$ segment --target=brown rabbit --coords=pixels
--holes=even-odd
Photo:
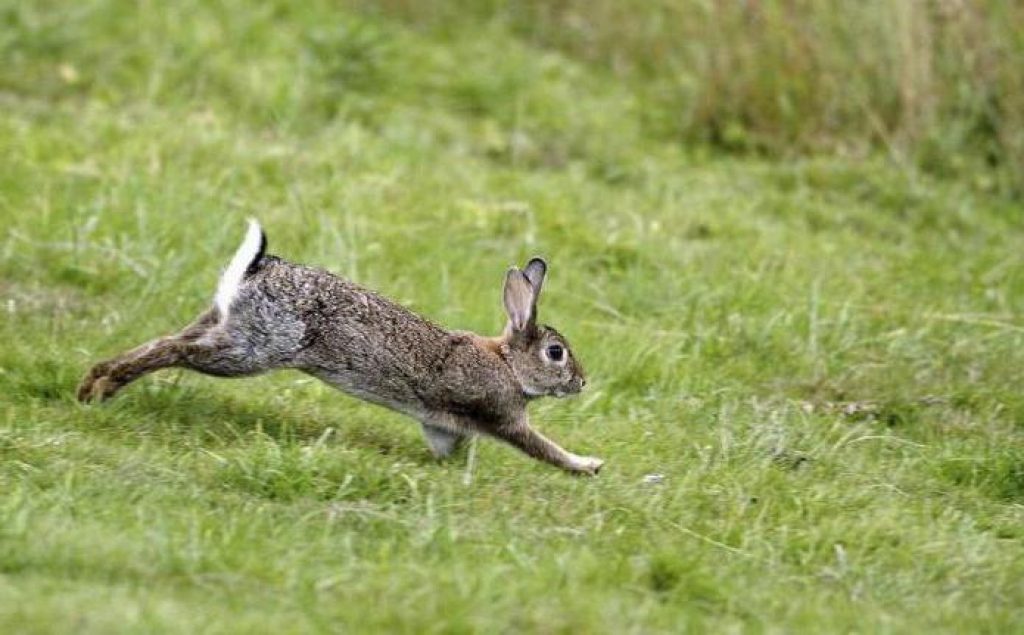
[[[212,375],[230,377],[253,375],[279,368],[297,368],[353,396],[396,410],[418,420],[435,456],[448,457],[468,434],[485,433],[505,441],[534,457],[572,472],[596,475],[604,461],[568,452],[530,427],[526,405],[534,398],[549,395],[559,397],[580,392],[586,380],[564,337],[552,328],[536,323],[537,303],[548,267],[541,258],[532,258],[524,269],[509,268],[504,281],[504,304],[509,321],[499,337],[447,331],[386,298],[325,271],[294,264],[266,254],[266,238],[256,221],[250,221],[249,232],[220,280],[214,305],[180,333],[151,341],[90,369],[78,388],[78,400],[106,399],[137,378],[161,368],[183,367]]]

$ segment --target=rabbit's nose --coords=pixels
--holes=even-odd
[[[581,388],[586,386],[586,382],[587,383],[585,378],[581,378],[580,381]]]

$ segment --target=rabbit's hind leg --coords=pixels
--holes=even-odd
[[[218,315],[215,310],[210,310],[200,316],[197,320],[177,334],[155,339],[113,358],[94,365],[82,380],[77,390],[77,398],[81,401],[104,400],[109,398],[126,385],[148,373],[164,368],[186,365],[191,357],[209,347],[197,343],[217,324]]]
[[[181,359],[178,336],[169,336],[155,339],[109,360],[94,365],[84,377],[77,390],[77,397],[80,401],[105,400],[111,397],[124,386],[146,374],[160,369],[178,365]]]

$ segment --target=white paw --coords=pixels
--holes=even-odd
[[[575,456],[573,468],[576,472],[587,474],[592,476],[597,475],[604,463],[603,460],[593,457],[587,457]]]

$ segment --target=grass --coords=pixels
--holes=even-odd
[[[817,0],[759,0],[755,2],[698,2],[691,0],[522,0],[518,2],[467,0],[419,1],[377,0],[352,4],[402,20],[422,31],[444,33],[481,22],[498,22],[537,47],[560,52],[627,83],[644,100],[641,117],[644,128],[664,138],[712,145],[721,151],[785,158],[822,151],[854,156],[882,150],[896,162],[914,165],[932,174],[955,175],[976,187],[1021,199],[1024,187],[1024,77],[1018,70],[1024,62],[1023,4],[1003,0],[879,1],[848,3]]]
[[[644,120],[650,96],[587,61],[523,38],[512,21],[487,19],[437,31],[368,10],[233,2],[124,5],[93,0],[72,6],[6,3],[0,74],[0,214],[5,230],[0,256],[0,392],[0,630],[7,632],[495,631],[590,632],[758,631],[1013,632],[1024,629],[1024,430],[1021,224],[1014,203],[969,181],[939,177],[883,155],[772,160],[727,156],[653,135]],[[452,327],[494,332],[501,326],[500,283],[505,266],[542,252],[551,264],[541,316],[567,335],[588,370],[588,390],[575,400],[540,402],[532,409],[537,426],[569,448],[608,460],[599,479],[571,478],[486,439],[452,462],[436,463],[411,423],[290,372],[231,382],[175,371],[148,377],[100,408],[73,402],[74,385],[91,362],[184,324],[206,306],[250,214],[264,222],[273,252],[349,275]]]

